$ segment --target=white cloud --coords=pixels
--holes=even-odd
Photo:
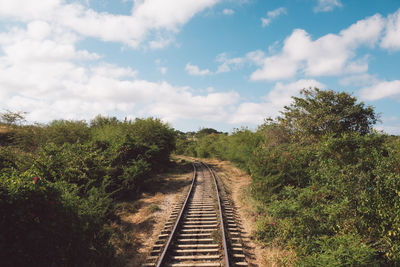
[[[29,111],[29,120],[43,122],[58,118],[75,119],[89,119],[98,114],[125,114],[146,116],[153,115],[170,121],[193,118],[214,121],[237,123],[260,123],[265,117],[277,115],[282,106],[290,102],[290,96],[297,94],[299,89],[311,86],[324,87],[313,79],[287,83],[280,82],[259,102],[247,102],[239,104],[240,96],[235,92],[215,92],[213,88],[193,89],[189,87],[176,86],[164,81],[155,82],[141,79],[137,70],[104,62],[100,55],[77,47],[77,43],[83,38],[90,36],[101,40],[120,42],[135,47],[145,44],[154,49],[163,47],[174,41],[174,36],[187,21],[203,10],[214,5],[218,0],[183,1],[174,0],[169,2],[158,0],[136,0],[130,16],[96,12],[88,7],[62,0],[25,1],[19,0],[10,1],[0,0],[0,19],[19,22],[6,32],[0,32],[0,105],[5,108]],[[349,74],[341,83],[367,85],[360,80],[368,78],[375,85],[362,89],[364,99],[378,99],[391,96],[400,97],[400,81],[379,82],[364,73],[368,70],[368,57],[355,57],[356,49],[362,45],[373,46],[378,43],[384,23],[381,16],[377,15],[355,24],[337,34],[329,34],[315,40],[304,30],[295,30],[285,41],[281,50],[267,57],[265,53],[259,50],[251,52],[242,57],[230,58],[225,54],[219,55],[216,60],[220,64],[216,72],[187,63],[186,70],[193,75],[209,75],[233,70],[247,64],[255,64],[260,68],[251,75],[253,80],[271,80],[293,78],[299,73],[311,76]],[[398,14],[389,17],[385,37],[380,46],[395,50],[398,25]],[[156,61],[156,69],[165,75],[167,69],[161,61]]]
[[[368,56],[365,57],[348,63],[344,71],[342,72],[347,73],[363,73],[367,72],[369,67],[368,62]]]
[[[223,9],[222,13],[225,15],[232,15],[236,12],[232,9]]]
[[[232,117],[231,117],[229,122],[234,124],[247,123],[258,124],[262,123],[265,118],[276,115],[276,111],[274,107],[268,103],[260,103],[244,102],[246,103],[241,103],[237,109]]]
[[[168,94],[163,95],[163,101],[159,101],[151,105],[149,109],[150,114],[160,117],[168,121],[175,121],[178,119],[192,119],[194,118],[207,121],[223,121],[229,118],[231,114],[228,111],[227,107],[233,106],[239,100],[239,96],[236,92],[220,93],[209,93],[203,96],[199,95],[195,96],[186,90],[178,91],[174,91],[168,90]]]
[[[363,74],[357,74],[344,77],[339,80],[339,84],[346,86],[356,86],[358,87],[365,86],[378,83],[378,79],[374,76],[366,73],[361,73]]]
[[[374,127],[376,130],[385,132],[386,133],[396,135],[400,135],[400,122],[398,117],[394,116],[389,116],[391,117],[382,117],[381,120],[382,123],[379,124]]]
[[[299,63],[286,56],[273,56],[265,58],[263,64],[263,68],[259,69],[252,73],[250,79],[254,81],[259,80],[276,80],[290,78],[295,76],[297,71],[299,67]]]
[[[397,125],[399,124],[394,125],[388,124],[384,122],[383,125],[376,126],[373,128],[379,131],[382,131],[386,133],[396,135],[400,135],[400,126]]]
[[[264,57],[265,59],[265,54],[264,52],[260,50],[255,50],[257,51],[253,51],[246,54],[246,60],[247,58],[250,62],[259,66],[262,66],[263,62]]]
[[[167,46],[175,40],[171,37],[162,37],[160,36],[153,40],[150,40],[148,43],[148,44],[151,49],[161,49]]]
[[[167,67],[161,65],[166,63],[164,61],[160,59],[156,59],[155,62],[156,66],[157,64],[157,69],[159,70],[161,74],[165,75],[167,73],[168,69]]]
[[[28,119],[31,121],[46,122],[53,119],[89,119],[98,114],[124,114],[148,116],[153,115],[164,119],[173,120],[184,118],[203,118],[207,120],[222,121],[228,118],[231,110],[240,97],[236,92],[211,92],[207,87],[201,95],[188,87],[178,87],[165,82],[153,82],[140,79],[136,70],[103,62],[100,57],[85,50],[76,49],[77,39],[75,35],[59,30],[59,26],[35,23],[24,28],[15,28],[0,35],[0,106],[6,109],[15,110],[23,110],[29,112]],[[161,60],[156,60],[157,65],[162,64]]]
[[[232,71],[230,70],[235,69],[244,63],[244,58],[236,57],[238,58],[228,58],[227,54],[226,53],[222,53],[218,55],[217,54],[216,61],[220,63],[221,63],[216,72],[217,73],[222,73]]]
[[[41,1],[21,0],[0,0],[0,17],[25,22],[29,22],[35,20],[41,20],[53,25],[60,25],[74,31],[85,37],[93,37],[106,41],[121,42],[133,47],[137,47],[145,40],[155,36],[155,40],[150,40],[149,44],[151,48],[161,48],[170,43],[172,39],[170,35],[179,31],[179,28],[190,20],[193,16],[202,11],[215,5],[220,0],[172,0],[168,1],[160,0],[148,0],[134,1],[134,5],[132,9],[131,15],[117,15],[105,12],[99,13],[77,2],[67,3],[62,0],[45,0]]]
[[[216,73],[220,73],[229,72],[232,70],[235,70],[247,63],[247,64],[251,64],[262,65],[263,58],[265,57],[265,53],[264,52],[260,50],[256,50],[248,53],[243,57],[229,58],[227,54],[228,53],[222,53],[218,55],[217,54],[216,61],[220,64],[217,69]]]
[[[270,117],[274,117],[278,116],[280,111],[282,111],[284,106],[290,104],[292,100],[291,97],[299,94],[300,90],[306,88],[313,87],[321,88],[325,87],[325,85],[315,80],[298,80],[298,81],[290,83],[285,84],[280,82],[276,83],[273,89],[264,97],[263,101],[258,103],[246,102],[241,104],[231,118],[230,123],[249,123],[258,124],[262,123],[265,118]]]
[[[178,87],[164,81],[158,82],[148,81],[138,78],[138,72],[128,67],[122,67],[105,62],[98,56],[87,51],[76,49],[76,43],[78,39],[75,35],[58,30],[59,26],[36,23],[25,28],[15,28],[8,32],[0,35],[0,46],[3,54],[0,58],[0,105],[11,110],[23,110],[29,112],[28,119],[32,121],[46,122],[53,119],[90,119],[99,114],[121,114],[121,116],[156,116],[171,122],[181,119],[198,119],[206,121],[237,123],[259,123],[266,117],[276,114],[298,89],[320,84],[312,80],[286,84],[277,83],[275,87],[261,102],[255,103],[250,102],[239,104],[240,98],[239,94],[235,92],[217,92],[212,88],[205,88],[201,90],[195,90],[189,87]],[[265,56],[262,51],[256,51],[246,55],[242,60],[225,59],[232,64],[238,64],[242,61],[247,62],[256,62]],[[63,52],[40,53],[50,44],[53,51],[65,51]],[[164,62],[160,59],[155,61],[156,66],[160,68]],[[194,68],[196,73],[206,73],[210,72]],[[23,53],[29,46],[34,50]],[[35,34],[31,34],[32,27],[39,30],[34,30]]]
[[[168,69],[165,67],[160,67],[159,69],[161,73],[161,74],[165,75],[167,73]]]
[[[0,47],[3,54],[0,58],[0,106],[12,110],[23,110],[29,112],[28,119],[31,121],[46,122],[53,119],[90,119],[99,114],[119,114],[132,117],[152,115],[171,122],[183,119],[198,119],[206,121],[237,123],[259,123],[266,117],[276,114],[298,89],[321,84],[312,80],[303,80],[289,84],[277,83],[274,89],[260,102],[248,102],[239,104],[240,95],[234,91],[224,92],[217,92],[212,88],[197,90],[187,87],[175,86],[165,81],[155,82],[140,79],[137,71],[128,67],[122,67],[105,62],[97,55],[76,48],[76,44],[79,40],[74,33],[62,31],[59,26],[37,22],[24,28],[14,28],[0,35]],[[255,51],[240,59],[224,59],[230,67],[248,62],[260,62],[265,55],[260,51]],[[201,70],[188,63],[189,69],[197,73],[213,73],[208,70]],[[163,60],[159,59],[155,61],[157,67],[162,68]],[[53,51],[44,54],[40,51]]]
[[[212,74],[212,72],[208,69],[200,70],[198,66],[194,65],[190,64],[192,63],[187,63],[185,69],[190,75],[199,76],[203,76]]]
[[[46,0],[40,1],[18,0],[0,0],[0,16],[3,17],[17,19],[22,21],[26,21],[38,19],[49,19],[56,10],[62,5],[64,1],[60,0]]]
[[[4,53],[6,54],[15,61],[56,61],[61,59],[66,60],[75,60],[98,59],[99,57],[97,54],[91,53],[85,50],[76,51],[74,44],[77,40],[76,36],[55,26],[51,29],[48,23],[41,21],[34,21],[26,25],[28,29],[14,28],[9,31],[10,32],[0,33],[0,44]]]
[[[28,34],[32,39],[41,40],[42,40],[49,36],[51,32],[51,28],[49,24],[46,22],[36,20],[38,21],[32,21],[32,22],[28,24],[28,28],[27,30]]]
[[[400,8],[399,10],[393,14],[389,15],[387,20],[388,20],[385,31],[385,34],[383,38],[381,43],[381,47],[392,50],[400,50]]]
[[[400,80],[396,80],[392,81],[383,81],[379,82],[372,86],[363,88],[360,92],[362,98],[366,100],[377,100],[388,97],[394,97],[399,98],[400,96]]]
[[[281,7],[274,10],[270,11],[267,12],[267,16],[262,18],[261,17],[262,27],[265,27],[269,25],[273,19],[274,19],[281,15],[286,14],[287,14],[287,12],[286,8],[282,7]]]
[[[108,77],[117,79],[122,78],[135,78],[137,75],[137,71],[133,70],[129,67],[123,68],[112,64],[100,63],[100,64],[92,68],[92,71],[94,75],[99,76],[108,76]]]
[[[337,75],[353,73],[361,73],[368,70],[368,66],[367,57],[359,59],[354,59],[356,55],[356,49],[363,45],[373,47],[378,41],[384,27],[384,19],[379,15],[375,15],[358,22],[343,30],[338,34],[328,34],[313,41],[310,35],[305,31],[301,29],[296,29],[284,42],[281,52],[263,59],[263,66],[252,73],[251,80],[273,80],[284,79],[294,77],[299,73],[313,77],[329,75]]]
[[[340,0],[317,0],[318,2],[317,6],[314,7],[314,12],[326,12],[331,11],[335,8],[338,7],[342,7],[342,4]]]
[[[368,62],[370,57],[368,54],[357,56],[357,49],[363,46],[373,49],[379,42],[382,48],[396,49],[398,32],[400,29],[400,8],[395,14],[389,15],[387,20],[378,14],[364,19],[357,22],[344,29],[337,34],[327,34],[315,40],[303,29],[296,29],[283,41],[283,47],[279,50],[278,41],[268,48],[268,56],[263,52],[259,50],[248,53],[244,57],[229,58],[226,53],[218,54],[216,61],[221,63],[215,73],[227,72],[240,67],[246,64],[254,64],[260,67],[251,74],[251,80],[274,80],[294,78],[297,75],[305,75],[306,77],[335,76],[343,75],[352,76],[359,76],[366,73],[369,68]]]

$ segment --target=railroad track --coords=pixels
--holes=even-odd
[[[189,192],[178,201],[157,240],[149,256],[143,266],[150,267],[150,266],[159,267],[164,266],[185,267],[196,266],[207,267],[226,266],[224,267],[237,266],[248,266],[243,248],[243,243],[240,235],[241,231],[235,211],[228,196],[225,191],[222,183],[207,165],[199,162],[193,163],[194,170],[193,179]]]

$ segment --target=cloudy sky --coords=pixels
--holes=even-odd
[[[241,126],[256,127],[264,118],[277,116],[284,105],[290,104],[290,96],[298,94],[299,89],[310,86],[349,92],[381,113],[382,123],[376,127],[389,133],[400,134],[400,2],[396,0],[365,0],[361,1],[339,0],[0,0],[0,110],[27,111],[29,122],[46,122],[56,119],[89,119],[99,114],[130,118],[154,116],[169,122],[174,127],[184,131],[197,130],[201,127],[212,127],[225,132]]]

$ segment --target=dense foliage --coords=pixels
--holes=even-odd
[[[115,118],[97,117],[88,124],[82,121],[54,121],[47,125],[32,125],[26,126],[6,123],[1,126],[0,136],[2,140],[0,148],[0,228],[6,230],[0,237],[0,261],[2,266],[23,266],[27,264],[31,266],[111,266],[114,252],[110,242],[112,234],[108,226],[111,218],[115,200],[137,198],[145,186],[151,183],[152,173],[159,172],[168,166],[170,153],[175,149],[175,132],[167,125],[156,119],[137,119],[133,121],[119,121]]]
[[[400,139],[375,132],[371,128],[378,118],[371,107],[365,105],[346,93],[310,89],[303,91],[303,97],[296,97],[290,106],[286,107],[278,121],[267,120],[255,133],[245,129],[235,131],[232,135],[213,134],[194,140],[180,143],[180,150],[198,157],[214,157],[230,160],[251,174],[252,182],[250,193],[257,201],[258,220],[255,235],[259,240],[267,244],[274,244],[295,249],[297,256],[297,266],[359,266],[400,265]]]
[[[318,138],[324,135],[332,135],[337,137],[344,133],[357,132],[364,134],[369,133],[373,125],[377,122],[378,118],[374,112],[373,108],[370,106],[365,107],[364,103],[356,103],[357,99],[344,92],[338,93],[331,90],[325,91],[316,89],[304,89],[300,92],[304,97],[293,97],[293,102],[288,106],[284,106],[283,116],[278,118],[279,123],[292,132],[292,135],[296,136],[302,139]]]

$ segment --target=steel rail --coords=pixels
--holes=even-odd
[[[227,246],[225,231],[224,220],[222,212],[221,198],[219,193],[219,189],[214,172],[212,170],[208,165],[202,162],[201,162],[210,172],[212,175],[216,189],[217,196],[218,200],[218,204],[221,222],[220,226],[221,228],[223,245],[224,249],[225,265],[225,267],[230,267],[229,258],[229,256]]]
[[[174,237],[179,224],[180,224],[182,217],[183,213],[185,210],[189,199],[193,191],[194,186],[197,176],[197,171],[194,163],[192,163],[194,170],[194,174],[192,183],[184,203],[182,207],[173,229],[170,235],[166,245],[165,245],[162,253],[158,260],[157,264],[156,265],[157,267],[161,267],[164,262],[166,257],[167,251]]]

